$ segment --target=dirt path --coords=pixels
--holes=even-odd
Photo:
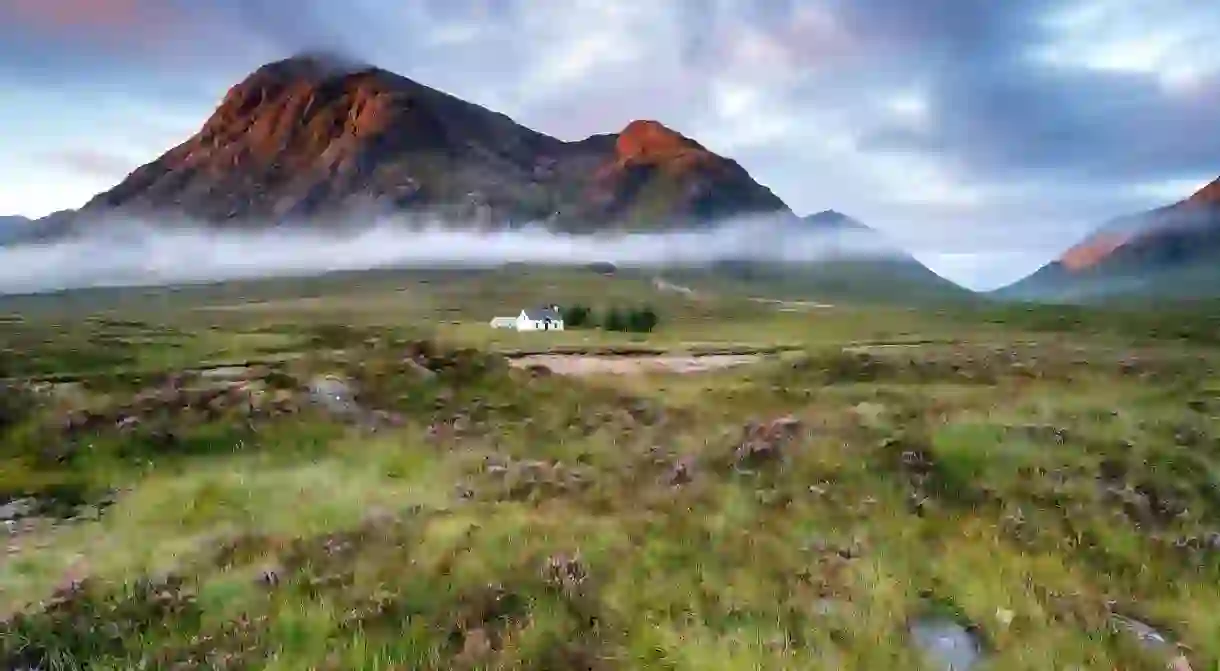
[[[827,303],[799,300],[786,300],[758,297],[751,297],[750,300],[759,303],[771,305],[775,306],[780,311],[789,312],[834,309],[835,305]]]
[[[758,303],[771,305],[781,312],[793,312],[831,309],[836,307],[832,304],[801,300],[787,300],[759,297],[750,297],[749,300]],[[653,278],[653,285],[658,291],[683,294],[693,299],[704,295],[690,287],[673,283],[659,276]]]
[[[520,368],[528,368],[534,366],[544,366],[556,374],[581,376],[602,374],[623,375],[634,375],[654,373],[667,373],[688,374],[720,369],[753,363],[762,359],[762,354],[735,354],[632,356],[573,355],[569,354],[541,354],[526,356],[512,360],[512,366]]]
[[[662,292],[679,293],[693,298],[700,295],[695,290],[689,287],[673,283],[666,280],[661,277],[653,277],[653,285],[655,289]]]

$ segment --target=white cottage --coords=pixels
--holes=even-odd
[[[511,328],[521,331],[564,331],[564,321],[558,305],[552,305],[548,307],[536,309],[524,309],[515,317],[496,317],[491,320],[491,327],[496,328]]]
[[[523,309],[516,319],[516,328],[520,331],[555,330],[563,330],[564,326],[563,319],[558,306],[553,305],[545,308],[533,309]]]

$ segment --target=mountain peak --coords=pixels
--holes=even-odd
[[[310,63],[316,66],[336,68],[353,67],[371,67],[368,63],[357,58],[336,51],[324,49],[306,49],[296,53],[289,57],[278,62],[282,63],[295,62],[301,62]]]
[[[279,136],[276,141],[293,132],[292,126],[303,126],[336,103],[346,100],[348,108],[354,105],[362,110],[371,107],[389,107],[385,94],[403,89],[413,82],[332,52],[307,52],[261,66],[229,90],[219,106],[203,128],[203,135],[216,141],[235,140],[257,125],[266,134]],[[388,112],[381,109],[380,118],[385,122]],[[364,123],[369,122],[374,115],[364,114]]]
[[[636,120],[629,123],[618,135],[616,143],[616,151],[619,158],[624,161],[654,162],[686,154],[708,153],[702,145],[655,120]]]
[[[825,227],[839,229],[857,229],[864,230],[869,228],[867,226],[852,217],[832,209],[828,209],[808,215],[802,218],[803,223]]]
[[[367,70],[376,70],[375,67],[366,62],[334,52],[322,50],[309,50],[300,52],[287,58],[267,63],[253,72],[248,79],[254,79],[267,76],[291,79],[301,78],[322,79],[344,76]]]
[[[832,209],[828,209],[808,215],[803,218],[807,221],[839,222],[852,219],[849,216]]]
[[[1208,204],[1213,205],[1220,204],[1220,178],[1211,182],[1192,195],[1186,202],[1197,204]]]
[[[378,74],[387,79],[394,76],[367,63],[335,53],[323,51],[307,51],[260,66],[230,88],[222,104],[252,94],[274,94],[287,89],[302,89],[337,83],[349,77],[363,73]]]

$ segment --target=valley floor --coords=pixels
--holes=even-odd
[[[654,333],[635,336],[583,329],[556,334],[507,334],[480,327],[501,303],[522,304],[539,294],[538,284],[458,283],[294,304],[272,301],[245,310],[134,305],[102,317],[44,314],[0,322],[6,388],[0,412],[0,513],[8,547],[0,557],[0,668],[417,669],[1112,669],[1220,669],[1220,353],[1208,342],[1136,337],[1098,318],[1053,327],[1022,318],[838,307],[788,313],[758,302],[658,293],[647,283],[598,279],[561,284],[577,300],[656,304],[663,323]]]

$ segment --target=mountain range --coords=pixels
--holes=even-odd
[[[0,218],[0,244],[50,239],[92,230],[109,220],[182,221],[223,229],[247,229],[273,225],[312,226],[341,231],[384,215],[410,214],[423,222],[488,230],[532,224],[567,233],[701,229],[733,219],[765,222],[775,233],[755,242],[784,248],[792,234],[823,234],[817,263],[729,258],[714,269],[742,280],[780,284],[797,292],[832,295],[861,293],[891,298],[968,296],[968,291],[940,277],[859,221],[831,209],[801,218],[740,165],[657,121],[636,119],[618,131],[569,142],[524,127],[508,117],[386,70],[322,53],[308,53],[263,65],[230,89],[199,131],[74,211],[59,212],[32,223],[16,218]],[[1136,293],[1181,292],[1186,286],[1208,295],[1220,292],[1220,183],[1218,179],[1183,202],[1113,221],[1029,277],[989,294],[994,298],[1073,301]]]

